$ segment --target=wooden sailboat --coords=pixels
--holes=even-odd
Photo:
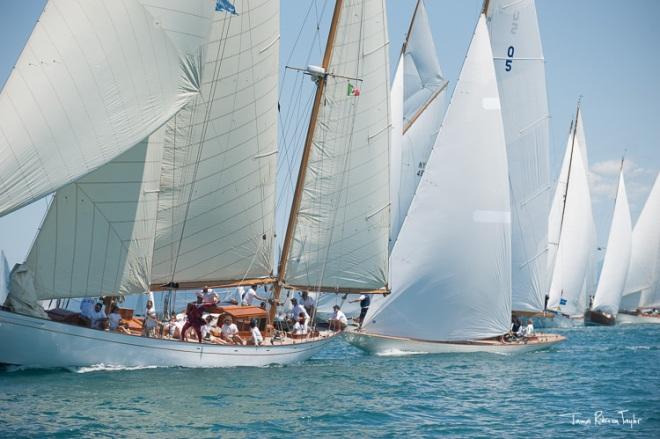
[[[150,290],[188,289],[208,285],[215,287],[274,283],[276,295],[289,284],[365,290],[387,287],[387,176],[380,177],[379,156],[387,163],[388,142],[387,73],[387,36],[385,10],[382,0],[340,1],[336,3],[318,87],[296,193],[277,276],[273,275],[278,64],[279,43],[279,3],[268,0],[235,1],[235,11],[228,11],[224,4],[201,1],[187,2],[181,14],[149,1],[148,13],[171,21],[158,30],[160,38],[180,37],[184,48],[168,69],[183,69],[182,77],[195,86],[179,99],[181,108],[164,117],[166,124],[132,147],[127,140],[124,154],[107,158],[107,163],[92,172],[82,173],[70,183],[64,179],[52,185],[57,192],[26,261],[12,271],[9,299],[0,311],[1,362],[43,367],[98,365],[211,367],[283,364],[305,360],[324,347],[335,335],[321,331],[300,339],[267,339],[263,346],[199,344],[100,331],[50,320],[38,306],[36,300],[105,295],[124,296]],[[357,219],[326,222],[325,236],[316,229],[318,218],[361,204]],[[345,188],[356,186],[349,174],[365,176],[365,168],[373,169],[373,181],[356,193]],[[188,15],[201,16],[208,31],[196,41],[193,37],[205,27],[185,20]],[[345,265],[367,260],[366,273],[357,268],[347,277]],[[348,81],[360,82],[363,94],[346,94]],[[344,190],[324,206],[308,194],[327,200],[330,189]],[[29,201],[18,199],[8,204],[3,214]],[[339,187],[326,187],[340,176],[348,179]],[[365,30],[361,39],[354,39],[356,27]],[[10,79],[2,96],[15,86]],[[94,36],[104,29],[84,29]],[[185,26],[195,26],[195,32],[185,33]],[[308,168],[313,170],[313,178],[304,178]],[[318,153],[328,160],[319,165]],[[119,95],[135,92],[131,87]],[[159,74],[168,79],[169,70]],[[343,163],[347,168],[327,164]]]
[[[584,321],[585,325],[614,325],[615,323],[630,263],[632,236],[632,230],[630,214],[623,175],[623,162],[622,160],[618,187],[607,246],[607,250],[597,289],[590,308],[585,312]]]
[[[523,352],[543,348],[562,341],[564,337],[553,335],[542,335],[505,343],[503,336],[509,332],[511,317],[511,258],[510,249],[511,231],[509,185],[505,138],[492,53],[484,14],[481,14],[451,102],[422,177],[391,254],[390,264],[392,293],[372,307],[361,330],[348,332],[346,336],[349,342],[371,353],[402,352],[435,353],[468,352],[491,352],[504,353]]]

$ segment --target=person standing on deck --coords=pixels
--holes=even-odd
[[[360,302],[361,311],[358,319],[359,323],[358,330],[360,330],[364,321],[370,305],[370,296],[367,294],[363,294],[357,299],[348,302],[351,303]]]
[[[267,301],[268,299],[267,298],[263,298],[257,295],[256,291],[257,287],[257,285],[252,285],[245,293],[243,297],[243,303],[247,305],[248,306],[252,306],[255,304],[255,300],[263,301]]]
[[[300,302],[307,312],[308,316],[314,316],[315,314],[315,302],[313,298],[309,296],[309,292],[307,291],[302,291],[301,294],[301,298]]]
[[[187,320],[181,331],[181,340],[186,342],[186,333],[191,326],[197,335],[199,343],[203,342],[201,331],[201,326],[205,323],[202,318],[203,310],[203,295],[201,292],[197,294],[197,301],[189,303],[186,310]]]

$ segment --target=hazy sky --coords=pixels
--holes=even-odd
[[[546,63],[546,72],[551,119],[551,175],[557,174],[578,96],[583,95],[583,116],[589,153],[594,214],[601,246],[606,244],[620,157],[627,148],[625,174],[634,222],[660,167],[660,55],[660,28],[656,25],[660,12],[659,0],[536,0]],[[310,0],[282,0],[281,65],[303,66],[307,63],[319,63],[333,1],[316,0],[310,10]],[[481,7],[481,0],[425,0],[441,64],[452,89],[455,83]],[[43,7],[44,0],[0,0],[0,84],[6,80]],[[0,249],[4,250],[11,264],[23,259],[45,212],[46,200],[41,201],[0,219]],[[395,64],[416,0],[388,0],[391,65]],[[314,23],[323,10],[324,14],[320,22],[321,45],[315,37]],[[292,52],[301,25],[303,37]],[[281,153],[293,146],[281,145]],[[305,99],[312,89],[306,86]],[[308,21],[303,22],[309,10]]]

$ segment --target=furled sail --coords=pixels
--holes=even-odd
[[[335,40],[327,70],[324,92],[319,110],[302,197],[296,218],[293,241],[287,262],[286,284],[319,288],[326,291],[347,288],[370,290],[385,287],[387,282],[389,219],[389,132],[388,39],[385,0],[343,0],[337,23]]]
[[[595,246],[595,233],[588,182],[587,166],[585,162],[586,150],[582,128],[582,121],[578,110],[576,124],[570,134],[549,218],[549,241],[553,264],[548,306],[570,315],[581,314],[586,306],[586,286],[592,252]]]
[[[491,48],[484,16],[479,20],[449,107],[423,176],[391,255],[391,294],[376,305],[364,326],[370,332],[429,340],[446,341],[488,338],[506,333],[510,327],[511,309],[510,202],[505,138]]]
[[[13,274],[10,296],[22,296],[43,299],[140,293],[149,289],[149,270],[153,246],[162,146],[157,136],[151,136],[107,164],[57,191],[26,260]]]
[[[623,172],[621,172],[619,182],[604,262],[592,306],[593,310],[609,313],[615,316],[618,312],[619,307],[629,267],[632,241],[632,230],[630,212],[624,183]]]
[[[4,215],[69,183],[108,162],[141,141],[167,121],[199,91],[199,46],[206,38],[214,8],[211,0],[132,0],[116,1],[94,0],[51,0],[47,4],[0,96],[0,176],[0,215]]]
[[[426,163],[438,133],[447,105],[446,94],[448,81],[444,79],[437,56],[426,11],[423,1],[419,0],[413,16],[407,38],[404,44],[392,85],[391,96],[392,133],[390,159],[390,215],[390,250],[395,242],[415,191],[423,174]]]
[[[490,0],[488,8],[488,22],[501,102],[507,148],[512,209],[512,306],[515,311],[538,311],[544,308],[544,296],[548,289],[547,260],[547,226],[550,197],[549,168],[549,118],[545,80],[544,59],[534,0],[513,1],[509,0]]]
[[[628,299],[625,308],[632,309],[638,307],[649,307],[660,306],[660,178],[660,174],[658,174],[647,200],[635,225],[632,235],[632,248],[630,265],[624,290],[624,301]],[[630,300],[632,296],[635,300]]]
[[[273,253],[277,140],[277,99],[279,48],[279,3],[266,0],[234,1],[237,15],[222,12],[215,16],[209,41],[205,46],[200,94],[162,128],[164,139],[164,151],[152,276],[152,284],[179,283],[183,285],[196,282],[209,283],[267,276],[273,272]]]

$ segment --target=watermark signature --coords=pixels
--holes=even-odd
[[[628,410],[618,410],[615,415],[610,415],[601,410],[593,412],[593,416],[584,417],[581,413],[575,412],[561,415],[570,419],[571,425],[592,426],[598,426],[628,427],[631,429],[641,424],[643,418],[637,417],[635,413],[632,413]]]

